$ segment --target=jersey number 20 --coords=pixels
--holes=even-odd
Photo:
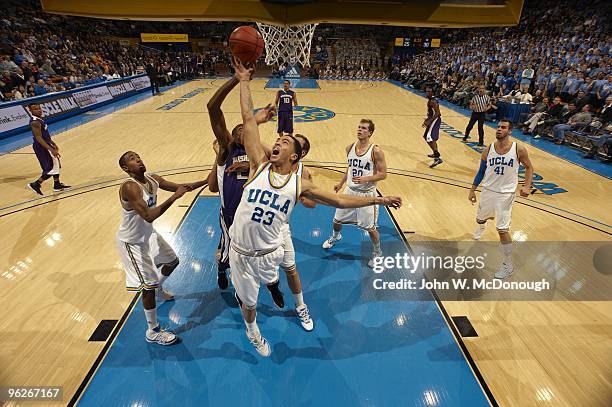
[[[262,216],[264,215],[264,211],[263,209],[259,207],[255,207],[254,211],[252,215],[251,220],[268,226],[271,225],[274,219],[275,215],[275,213],[270,211],[266,211],[265,214],[268,218],[262,221]]]

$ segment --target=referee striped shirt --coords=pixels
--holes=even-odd
[[[474,107],[473,111],[476,112],[484,112],[488,109],[486,109],[490,102],[490,98],[487,94],[480,96],[482,95],[477,94],[472,98],[471,103]]]

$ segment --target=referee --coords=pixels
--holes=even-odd
[[[486,94],[484,85],[479,86],[478,94],[474,96],[470,102],[470,108],[472,112],[470,119],[465,131],[463,142],[468,140],[470,132],[477,120],[478,122],[478,131],[479,139],[478,146],[484,146],[484,127],[485,114],[491,107],[491,98]]]

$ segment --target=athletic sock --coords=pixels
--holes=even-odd
[[[332,238],[337,239],[339,237],[340,233],[340,231],[333,230],[332,234]]]
[[[512,242],[507,242],[509,243],[502,243],[503,258],[503,262],[507,264],[508,265],[512,265]]]
[[[256,320],[250,323],[245,321],[247,332],[248,334],[252,336],[260,335],[259,329],[257,324]]]
[[[144,310],[148,328],[152,330],[159,326],[157,319],[157,317],[156,308],[155,308],[147,310],[147,309]]]
[[[168,277],[168,276],[163,275],[160,270],[158,281],[160,290],[162,288],[163,284]]]
[[[293,294],[295,303],[297,308],[301,307],[305,305],[303,298],[303,294],[300,290],[300,292],[296,294],[295,293]]]
[[[381,251],[381,246],[380,241],[377,243],[373,243],[373,251],[376,253],[380,253]]]

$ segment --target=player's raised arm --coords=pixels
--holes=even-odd
[[[212,97],[207,104],[207,106],[213,132],[216,138],[219,142],[220,158],[223,159],[229,144],[232,141],[230,132],[228,131],[224,115],[221,109],[221,105],[231,90],[239,83],[236,77],[232,77],[219,88]]]
[[[180,185],[173,194],[164,202],[161,205],[149,208],[147,204],[143,199],[142,189],[134,181],[123,183],[120,192],[122,198],[128,201],[132,209],[147,222],[151,223],[165,212],[171,205],[188,191],[184,186]]]
[[[241,112],[243,123],[243,141],[246,152],[249,159],[251,170],[255,171],[258,167],[265,159],[265,152],[262,146],[258,129],[258,125],[253,112],[254,108],[251,94],[250,85],[251,76],[253,71],[252,68],[247,69],[240,61],[234,59],[234,67],[236,71],[236,75],[240,83],[240,100]]]
[[[308,180],[302,179],[302,191],[300,196],[309,199],[311,199],[326,205],[338,208],[356,208],[375,205],[381,205],[396,208],[401,207],[402,203],[401,197],[397,197],[391,196],[387,197],[363,196],[352,196],[332,193],[319,188]]]
[[[527,149],[523,146],[517,146],[517,150],[518,156],[520,162],[525,168],[525,179],[524,184],[520,191],[520,196],[526,197],[530,195],[533,177],[534,170],[530,160],[528,156]]]

